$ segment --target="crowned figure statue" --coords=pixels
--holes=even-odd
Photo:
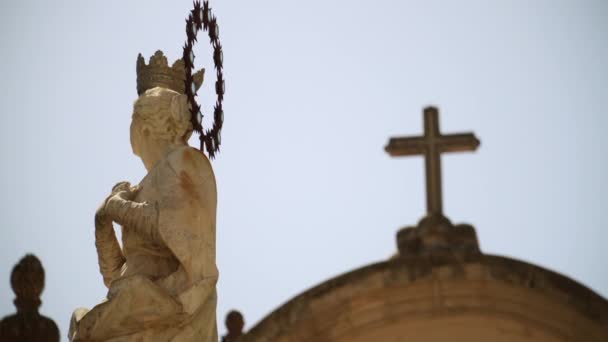
[[[193,128],[185,89],[186,85],[184,60],[177,60],[170,68],[163,52],[157,51],[147,65],[140,54],[137,63],[137,89],[139,97],[135,102],[130,130],[130,139],[133,153],[140,157],[148,173],[136,186],[123,181],[115,185],[107,198],[103,200],[95,216],[95,242],[101,274],[108,289],[107,299],[90,310],[79,309],[74,312],[70,326],[69,337],[71,341],[180,341],[217,342],[216,312],[218,271],[216,265],[216,216],[217,196],[215,176],[208,158],[199,150],[188,145]],[[192,76],[196,89],[203,83],[204,69]],[[120,224],[122,231],[122,249],[116,237],[112,223]]]

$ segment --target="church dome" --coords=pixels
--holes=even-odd
[[[329,280],[297,296],[270,314],[243,336],[240,342],[346,341],[351,342],[408,341],[513,341],[608,341],[608,301],[572,279],[546,269],[521,261],[504,257],[476,253],[461,256],[415,257],[400,257],[361,268]]]

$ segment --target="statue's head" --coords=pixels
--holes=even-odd
[[[145,153],[147,148],[168,145],[186,145],[189,138],[192,132],[192,126],[190,113],[186,96],[175,91],[166,88],[156,87],[146,91],[135,101],[130,133],[133,152],[140,157]]]
[[[158,151],[174,145],[186,145],[192,131],[191,115],[185,93],[186,77],[184,60],[178,59],[169,67],[167,59],[159,49],[150,59],[147,65],[140,53],[137,62],[137,89],[139,97],[135,102],[131,126],[131,142],[134,153],[142,158],[146,166],[153,163],[158,156]],[[198,89],[202,84],[204,76],[204,68],[192,76],[193,81],[192,86]]]

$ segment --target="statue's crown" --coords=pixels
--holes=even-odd
[[[139,96],[147,90],[156,87],[161,87],[171,89],[185,95],[186,83],[185,62],[181,59],[176,60],[170,68],[167,59],[160,49],[150,58],[148,66],[141,54],[138,54],[136,72],[137,70],[137,91]],[[204,77],[204,69],[201,69],[193,75],[194,84],[197,90],[202,85]]]

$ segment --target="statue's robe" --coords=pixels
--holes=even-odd
[[[216,305],[217,301],[216,288],[218,273],[215,260],[216,220],[217,195],[215,178],[209,160],[198,150],[183,146],[172,151],[152,169],[139,185],[140,189],[127,211],[122,233],[124,260],[117,277],[103,275],[109,287],[108,300],[94,307],[77,323],[75,340],[92,341],[184,341],[217,342]],[[147,223],[144,227],[127,226],[132,218],[140,225]],[[147,208],[143,209],[141,203],[145,203]]]

